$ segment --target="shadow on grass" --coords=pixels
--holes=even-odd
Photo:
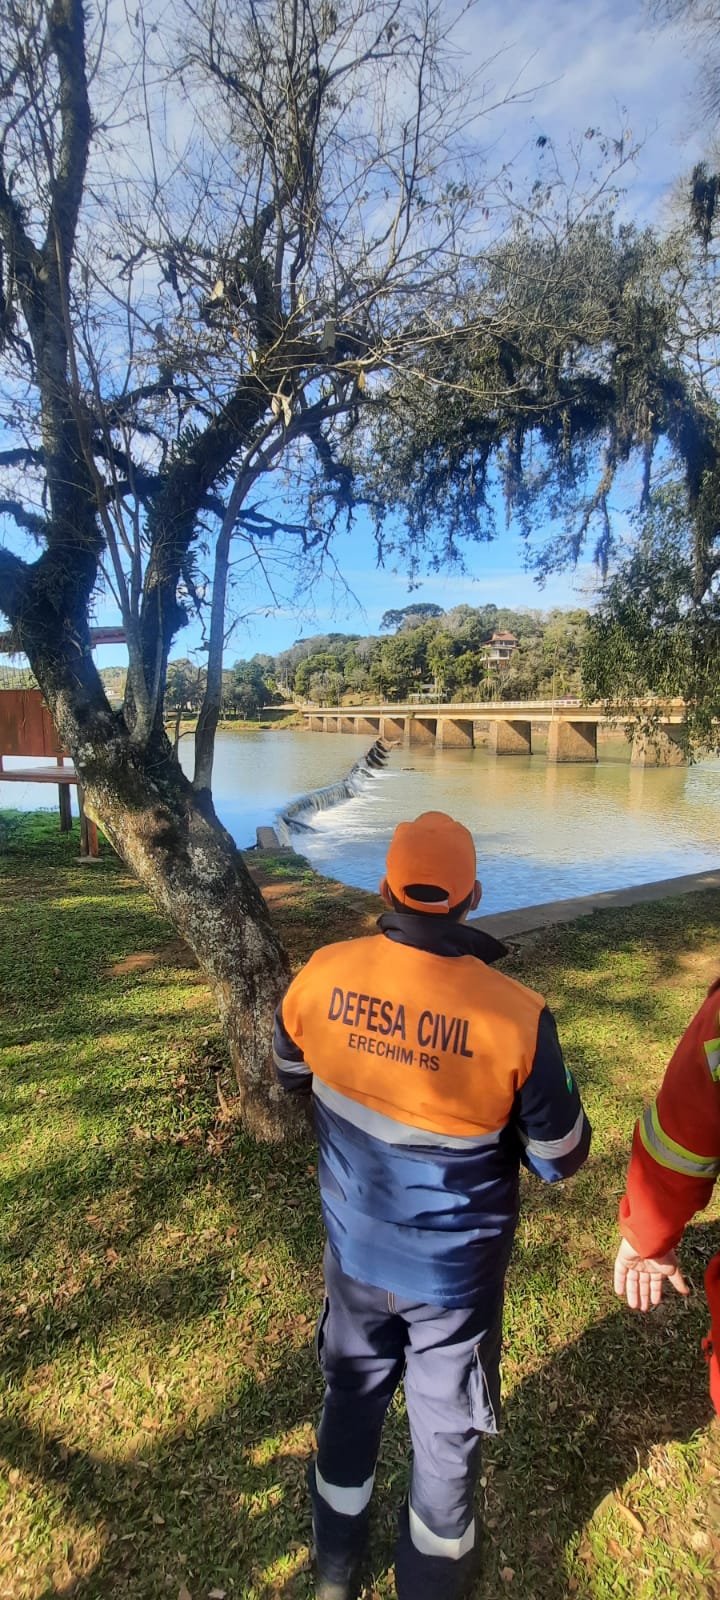
[[[189,1052],[194,1044],[189,1035],[194,1022],[196,1034],[219,1030],[214,1016],[206,1011],[197,1016],[185,1008],[159,1010],[156,1022],[146,1010],[129,1011],[125,1003],[121,1011],[119,998],[117,1013],[98,1013],[99,1007],[94,1008],[98,1031],[92,1036],[93,1015],[58,1020],[57,1014],[39,1020],[35,1028],[20,1026],[16,1029],[5,1019],[0,1048],[28,1053],[6,1072],[5,1086],[33,1082],[44,1085],[56,1078],[60,1080],[85,1076],[88,1095],[86,1110],[96,1109],[93,1095],[98,1076],[98,1051],[103,1048],[103,1037],[110,1040],[108,1048],[118,1055],[118,1035],[125,1049],[124,1035],[140,1032],[144,1040],[140,1053],[141,1060],[164,1045]],[[124,1064],[126,1084],[130,1081],[134,1063],[131,1056]],[[182,983],[182,976],[167,981],[169,987],[175,988]],[[78,1054],[71,1050],[78,1040],[86,1042]],[[121,1069],[115,1062],[112,1075],[119,1081]],[[30,1052],[38,1048],[43,1051],[41,1060]],[[160,986],[153,980],[153,993]]]
[[[493,1469],[489,1477],[488,1512],[497,1523],[497,1538],[517,1575],[516,1593],[536,1593],[546,1600],[564,1600],[568,1593],[565,1549],[572,1536],[581,1531],[608,1492],[618,1488],[644,1464],[653,1446],[686,1441],[712,1417],[701,1345],[709,1321],[704,1297],[700,1292],[689,1305],[677,1300],[646,1316],[634,1315],[618,1302],[618,1308],[557,1354],[512,1394],[506,1404],[504,1434],[487,1453]],[[705,1225],[690,1232],[684,1252],[692,1280],[702,1286],[701,1265],[720,1244],[717,1225]],[[489,1569],[486,1582],[477,1587],[478,1600],[497,1594]]]
[[[122,1460],[65,1447],[61,1440],[20,1420],[0,1422],[0,1445],[8,1463],[50,1492],[54,1506],[94,1531],[101,1547],[93,1571],[64,1588],[45,1587],[41,1599],[104,1600],[105,1595],[154,1600],[186,1583],[193,1596],[227,1584],[236,1592],[301,1598],[311,1593],[304,1551],[311,1534],[303,1479],[321,1390],[310,1349],[285,1354],[265,1380],[246,1369],[220,1410],[198,1426],[180,1426]],[[497,1574],[505,1563],[515,1570],[514,1595],[567,1600],[566,1548],[610,1490],[622,1487],[655,1445],[688,1440],[711,1416],[698,1340],[708,1320],[700,1297],[689,1309],[675,1301],[648,1318],[634,1317],[621,1306],[550,1358],[508,1398],[503,1436],[487,1447],[484,1519],[489,1525],[483,1574],[473,1600],[492,1600],[505,1591]],[[387,1430],[375,1504],[372,1565],[376,1576],[387,1572],[392,1562],[395,1514],[406,1490],[408,1448],[402,1418],[394,1416]],[[717,1243],[717,1225],[692,1230],[685,1253],[705,1260]]]
[[[56,1014],[71,1008],[76,996],[87,1002],[89,984],[98,983],[101,994],[123,996],[133,975],[112,978],[107,969],[139,951],[156,951],[173,938],[167,923],[138,903],[139,890],[129,889],[127,902],[118,895],[117,881],[111,881],[101,902],[84,892],[71,907],[48,905],[46,896],[37,900],[37,926],[32,907],[5,907],[3,913],[6,940],[0,972],[5,1006],[35,1004]],[[176,960],[167,964],[186,980],[195,963],[180,965]],[[32,962],[28,962],[28,947],[32,947]]]
[[[318,1271],[321,1257],[320,1225],[310,1141],[283,1147],[281,1161],[274,1147],[259,1147],[236,1135],[226,1159],[219,1159],[201,1141],[146,1140],[115,1153],[101,1147],[88,1153],[80,1165],[75,1152],[45,1163],[40,1173],[22,1174],[0,1181],[0,1206],[17,1220],[7,1230],[0,1258],[9,1266],[71,1260],[79,1264],[71,1293],[65,1291],[61,1268],[51,1271],[52,1295],[25,1310],[22,1318],[6,1318],[2,1358],[3,1374],[18,1382],[40,1364],[56,1358],[69,1343],[83,1337],[94,1347],[108,1331],[138,1323],[166,1327],[199,1321],[211,1310],[220,1314],[235,1292],[252,1293],[254,1267],[238,1273],[238,1255],[272,1251],[278,1243],[299,1273]],[[188,1206],[211,1182],[215,1209],[233,1229],[229,1240],[220,1226],[198,1260],[188,1228]],[[176,1228],[190,1259],[150,1267],[142,1252],[153,1232]]]
[[[266,1587],[267,1569],[309,1540],[309,1518],[305,1501],[304,1473],[311,1442],[287,1453],[267,1442],[304,1422],[312,1424],[320,1393],[311,1350],[291,1353],[265,1382],[249,1371],[219,1412],[199,1425],[169,1430],[159,1443],[151,1440],[121,1461],[71,1448],[42,1428],[0,1419],[0,1448],[9,1466],[28,1476],[37,1490],[48,1489],[57,1511],[94,1532],[102,1549],[92,1572],[60,1589],[48,1584],[41,1592],[42,1600],[72,1594],[74,1600],[105,1600],[105,1596],[175,1596],[184,1580],[194,1595],[230,1579],[238,1595],[245,1595],[255,1573],[258,1593],[304,1594],[304,1578]]]
[[[612,989],[637,976],[637,966],[624,970],[624,961],[646,965],[648,978],[657,988],[655,998],[661,1008],[666,992],[663,984],[677,980],[678,957],[686,958],[697,947],[715,946],[718,950],[718,969],[720,973],[720,942],[717,937],[720,914],[720,890],[712,888],[681,897],[596,912],[573,923],[543,930],[539,948],[532,944],[519,948],[503,967],[527,983],[537,982],[551,990],[556,968],[561,974],[560,992],[565,1006],[565,996],[591,1000],[593,1005],[612,1006],[612,997],[602,987],[609,980]],[[628,1007],[632,1015],[644,1016],[650,995],[646,991],[628,998]],[[595,975],[599,983],[588,989],[565,979],[567,973]],[[621,967],[614,975],[609,971],[620,957]]]

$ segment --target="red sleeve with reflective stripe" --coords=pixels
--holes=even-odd
[[[673,1160],[687,1168],[720,1161],[720,993],[716,985],[687,1029],[668,1066],[655,1105],[645,1116],[651,1118],[650,1133],[657,1154],[647,1148],[648,1136],[643,1139],[640,1122],[636,1125],[625,1194],[620,1204],[620,1228],[623,1235],[642,1257],[663,1254],[676,1245],[688,1220],[710,1202],[715,1176],[672,1169]]]

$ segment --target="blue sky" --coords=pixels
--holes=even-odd
[[[533,91],[526,103],[508,107],[488,118],[485,128],[489,169],[513,158],[520,170],[533,159],[539,133],[549,136],[561,152],[590,125],[612,134],[628,127],[642,148],[635,166],[627,171],[622,209],[637,220],[661,220],[675,184],[704,151],[694,94],[698,67],[679,28],[653,26],[645,5],[612,0],[486,0],[469,12],[462,27],[462,48],[484,72],[489,103],[511,87]],[[283,608],[267,617],[259,595],[257,613],[237,629],[226,654],[228,661],[260,651],[277,652],[301,635],[330,630],[376,632],[383,611],[408,604],[413,598],[436,602],[446,609],[459,603],[541,607],[590,605],[595,584],[591,566],[551,578],[541,590],[524,567],[524,545],[516,527],[507,529],[500,514],[496,540],[467,552],[467,574],[428,578],[413,592],[402,574],[376,569],[370,531],[361,517],[350,535],[339,536],[335,551],[338,566],[360,605],[354,604],[338,584],[327,580],[314,587],[312,609]],[[176,653],[184,653],[195,633],[188,629],[176,642]]]
[[[511,88],[533,91],[526,103],[508,107],[488,118],[485,128],[489,169],[512,159],[521,170],[534,159],[536,138],[543,132],[562,151],[590,125],[612,134],[627,127],[642,146],[636,165],[627,171],[621,209],[638,220],[662,219],[675,183],[703,153],[703,138],[695,101],[698,68],[682,30],[652,25],[645,5],[614,0],[509,0],[488,0],[468,13],[462,27],[461,46],[484,72],[489,103]],[[516,527],[507,529],[500,514],[496,540],[467,552],[467,574],[428,578],[413,592],[402,574],[376,569],[370,530],[359,517],[352,534],[338,537],[336,561],[359,606],[329,579],[314,586],[312,610],[284,607],[266,617],[261,595],[256,613],[237,629],[227,652],[227,661],[259,651],[277,652],[301,635],[330,630],[376,632],[383,611],[408,604],[413,598],[436,602],[447,609],[458,603],[548,607],[591,604],[595,580],[591,566],[551,578],[541,590],[524,567],[524,544]],[[176,653],[183,653],[193,640],[193,629],[176,640]]]
[[[375,566],[371,531],[360,513],[351,532],[338,534],[334,548],[335,558],[344,582],[329,577],[314,586],[311,601],[303,606],[289,605],[265,616],[262,596],[257,594],[257,612],[237,628],[226,654],[227,662],[260,651],[275,652],[289,646],[297,637],[330,631],[377,633],[382,615],[387,609],[399,609],[415,600],[432,601],[447,610],[459,604],[523,607],[589,606],[596,578],[591,565],[550,579],[542,589],[522,565],[523,554],[517,534],[504,532],[502,512],[497,520],[501,531],[496,540],[467,552],[467,572],[428,576],[412,590],[404,573]],[[178,653],[184,650],[195,630],[189,629],[175,641]]]
[[[543,132],[561,152],[590,125],[610,134],[627,128],[642,147],[635,165],[626,171],[620,209],[637,220],[662,220],[676,183],[703,154],[704,142],[696,101],[698,67],[682,29],[653,25],[645,5],[612,0],[523,0],[522,4],[492,0],[470,11],[462,26],[462,46],[480,68],[485,61],[489,103],[511,88],[532,91],[526,103],[505,108],[487,120],[487,158],[490,169],[513,158],[520,171],[534,159],[536,138]],[[468,574],[426,578],[419,590],[411,591],[403,575],[375,569],[371,534],[360,518],[353,533],[337,540],[336,562],[361,605],[356,607],[330,580],[315,586],[312,612],[286,608],[267,618],[261,610],[236,632],[226,658],[285,648],[299,635],[328,630],[376,631],[383,611],[408,604],[413,598],[434,601],[447,609],[459,603],[546,607],[591,605],[596,576],[590,566],[552,578],[541,589],[524,567],[524,544],[516,527],[506,529],[500,514],[497,539],[467,553]]]
[[[458,34],[458,49],[482,71],[489,105],[511,90],[520,97],[481,124],[489,171],[513,159],[518,173],[529,170],[540,132],[561,152],[590,125],[610,134],[629,129],[642,146],[635,168],[627,170],[621,209],[636,220],[662,220],[676,182],[703,153],[703,133],[696,105],[698,63],[681,28],[653,24],[647,7],[636,0],[521,0],[486,0],[467,11]],[[338,537],[335,560],[358,603],[328,577],[313,586],[312,608],[282,603],[272,608],[266,593],[259,592],[246,603],[250,613],[229,642],[226,659],[286,648],[298,635],[331,630],[375,632],[384,609],[402,607],[413,598],[436,601],[447,609],[458,603],[538,606],[590,604],[594,578],[589,568],[552,579],[540,590],[524,568],[522,542],[515,528],[506,529],[500,516],[498,539],[469,551],[467,574],[428,579],[413,593],[401,574],[376,571],[370,528],[360,518],[351,534]],[[189,628],[177,638],[173,655],[188,654],[199,642],[198,629]],[[97,653],[100,666],[125,662],[122,649],[107,648]],[[101,601],[97,608],[97,621],[116,620],[110,605]]]

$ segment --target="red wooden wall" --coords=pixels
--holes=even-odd
[[[0,690],[0,756],[56,756],[64,752],[40,690],[36,689],[16,690]]]

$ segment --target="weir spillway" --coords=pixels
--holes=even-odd
[[[361,794],[366,781],[371,780],[376,773],[384,767],[392,745],[379,737],[368,750],[351,768],[345,777],[331,784],[305,793],[289,804],[277,818],[276,826],[278,834],[283,843],[288,844],[294,830],[311,831],[310,815],[333,807]]]

